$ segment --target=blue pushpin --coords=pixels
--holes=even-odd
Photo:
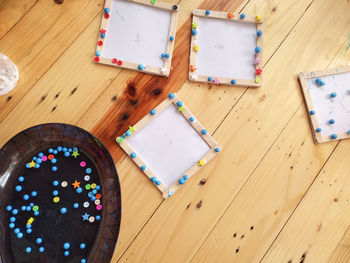
[[[209,76],[208,79],[209,82],[213,81],[213,77]]]
[[[314,109],[313,111],[312,109],[310,112],[310,115],[314,115],[315,113]]]
[[[182,178],[181,177],[178,181],[180,185],[183,185],[185,182],[186,181]]]
[[[93,171],[92,170],[91,168],[87,168],[86,171],[87,174],[89,174]]]
[[[142,165],[141,168],[142,171],[145,171],[146,169],[146,165]]]
[[[231,82],[231,84],[235,85],[236,84],[236,80],[234,79],[232,79]]]
[[[154,183],[157,185],[160,185],[161,183],[162,182],[158,180]]]
[[[55,164],[57,161],[56,157],[55,159],[54,157],[52,160],[51,158],[51,163]]]
[[[78,151],[78,148],[77,147],[73,147],[73,151]]]
[[[53,154],[55,155],[59,153],[58,152],[57,150],[53,150]]]
[[[129,136],[133,135],[132,134],[131,131],[127,130],[129,131],[126,131],[126,135]]]
[[[12,206],[10,205],[9,204],[6,208],[6,209],[8,212],[12,210]]]
[[[197,35],[197,30],[196,29],[192,29],[192,34],[193,36]]]
[[[86,248],[86,244],[85,243],[81,243],[80,246],[80,247],[82,250]]]
[[[338,95],[337,94],[336,92],[332,92],[331,94],[330,92],[330,98],[334,98]]]
[[[36,159],[36,163],[41,164],[42,162],[42,160],[38,158]]]
[[[96,56],[100,57],[101,55],[101,51],[100,50],[96,50]]]
[[[28,246],[28,248],[27,246],[25,250],[26,252],[27,253],[31,253],[32,249],[32,248]]]
[[[21,209],[22,211],[26,211],[26,206],[22,206]]]
[[[34,167],[35,168],[37,169],[40,168],[40,164],[36,163]]]
[[[55,190],[52,192],[53,196],[57,196],[59,192],[56,190]]]
[[[105,9],[104,7],[104,11],[107,15],[110,11],[110,9],[106,7]]]
[[[67,213],[67,209],[64,207],[60,209],[60,213],[62,214],[66,214]]]
[[[207,134],[207,130],[204,129],[200,132],[204,135]]]
[[[155,183],[157,181],[156,178],[157,177],[153,177],[150,179],[152,183]]]
[[[32,191],[31,195],[33,196],[31,197],[36,197],[37,196],[37,192],[36,191]]]
[[[59,184],[60,183],[56,180],[54,181],[53,182],[53,186],[58,186]]]
[[[79,206],[79,204],[78,203],[74,203],[73,206],[73,207],[77,209]]]
[[[39,215],[39,211],[34,211],[34,216],[38,216]]]
[[[206,16],[210,15],[210,10],[206,10],[205,13],[205,15],[208,15]]]
[[[81,192],[82,194],[82,190],[83,191],[81,187],[78,187],[76,190],[76,192],[80,194]]]
[[[171,99],[174,99],[175,95],[172,93],[171,93],[167,96]]]
[[[94,218],[98,221],[102,218],[100,217],[102,216],[98,215]]]
[[[64,256],[69,256],[69,254],[70,254],[68,250],[67,249],[64,253]]]
[[[130,156],[132,157],[130,158],[135,158],[136,157],[136,153],[134,152],[132,152]]]
[[[70,243],[69,242],[65,242],[63,245],[63,248],[67,250],[70,248]]]
[[[44,155],[41,151],[38,155],[39,158],[42,158]]]
[[[13,229],[15,226],[15,224],[14,223],[10,223],[9,226],[9,228]]]
[[[191,123],[192,122],[196,119],[195,118],[191,116],[189,119]]]
[[[37,157],[35,156],[31,159],[34,161],[38,160],[37,159]]]
[[[317,133],[318,131],[318,133],[322,131],[322,129],[321,128],[317,128],[316,131]]]
[[[23,196],[24,201],[25,200],[29,200],[29,196],[30,195],[26,194],[24,195]]]
[[[17,234],[17,238],[19,239],[23,238],[24,234],[23,236],[23,232],[22,234],[21,232]]]
[[[259,37],[262,36],[263,33],[262,30],[258,30],[257,33],[258,38]]]
[[[334,124],[335,122],[335,120],[334,119],[330,119],[329,122],[329,124]]]
[[[28,162],[25,166],[26,168],[30,168],[30,164]]]
[[[42,238],[38,237],[36,240],[36,242],[37,244],[41,244],[42,242]]]
[[[14,228],[14,233],[17,234],[21,231],[19,230],[21,229],[17,228],[15,230]]]
[[[174,41],[174,36],[170,36],[169,39],[170,41]]]
[[[26,209],[26,211],[31,211],[33,209],[29,206],[27,206]]]
[[[83,257],[83,259],[81,259],[81,263],[86,263],[86,261]]]
[[[94,189],[92,192],[93,195],[96,195],[97,194],[97,190]]]
[[[27,234],[31,234],[32,233],[32,229],[30,228],[29,228],[26,230]]]
[[[156,114],[156,110],[154,109],[153,108],[150,112],[151,115],[155,115]]]
[[[182,101],[178,101],[177,104],[178,107],[181,107],[183,105]]]
[[[40,252],[38,253],[42,253],[46,250],[45,249],[44,247],[39,247],[38,251]]]
[[[144,68],[145,67],[141,64],[139,64],[138,67],[139,70],[143,70]]]
[[[65,152],[69,149],[67,147],[63,147],[62,151],[63,149],[63,152]]]
[[[220,150],[217,146],[215,149],[215,152],[219,152]]]
[[[101,33],[101,38],[105,38],[105,33]]]
[[[188,176],[186,175],[184,175],[183,178],[186,182],[188,180]]]
[[[53,153],[53,149],[51,148],[49,148],[48,151],[49,153]]]
[[[62,147],[60,146],[58,146],[57,149],[58,152],[61,152],[62,151]]]
[[[255,49],[255,53],[260,53],[261,51],[261,47],[257,46]]]
[[[240,14],[240,19],[243,19],[247,16],[243,13]]]
[[[66,151],[65,153],[64,151],[64,156],[67,157],[71,156],[70,155],[70,152]]]
[[[58,171],[57,170],[57,166],[54,166],[50,169],[54,172]]]
[[[17,209],[13,209],[12,212],[13,215],[17,215],[18,214],[18,210]]]
[[[336,134],[332,134],[331,137],[331,139],[334,139],[332,140],[337,139],[337,135]]]
[[[24,181],[24,177],[22,176],[21,175],[18,179],[19,182],[23,182]]]
[[[15,217],[10,217],[10,222],[13,223],[17,220],[16,219]]]

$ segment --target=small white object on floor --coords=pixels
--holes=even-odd
[[[1,53],[0,54],[0,96],[6,94],[12,90],[16,85],[19,78],[19,73],[17,67],[8,57]]]

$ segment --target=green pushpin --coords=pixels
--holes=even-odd
[[[122,137],[118,137],[117,140],[117,141],[119,144],[123,142],[124,139]]]
[[[152,5],[153,4],[156,4],[156,0],[151,0]]]

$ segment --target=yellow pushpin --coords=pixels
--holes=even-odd
[[[135,132],[135,128],[133,126],[129,126],[129,131],[131,132]]]
[[[53,200],[54,203],[58,203],[60,200],[60,198],[58,197],[54,197]]]
[[[194,53],[195,52],[198,52],[199,50],[199,46],[197,45],[196,44],[193,48]]]
[[[179,108],[178,106],[178,111],[181,112],[183,112],[184,108],[185,107],[181,106]]]
[[[258,21],[258,22],[262,20],[262,17],[258,15],[256,17],[256,21]]]
[[[32,216],[31,218],[29,218],[28,222],[27,220],[27,225],[31,225],[33,223],[34,219]]]
[[[197,23],[192,23],[192,27],[193,29],[197,29],[198,26]]]
[[[203,160],[199,160],[198,163],[199,166],[203,166],[206,162],[202,159]]]
[[[254,83],[259,83],[260,82],[260,78],[258,77],[256,77],[254,81],[256,82]]]

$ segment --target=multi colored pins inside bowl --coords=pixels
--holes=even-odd
[[[64,124],[43,124],[28,129],[18,134],[5,144],[0,151],[0,262],[7,263],[27,263],[96,262],[103,263],[111,260],[118,237],[121,218],[121,192],[117,172],[112,158],[105,146],[95,137],[88,132],[75,126]]]

